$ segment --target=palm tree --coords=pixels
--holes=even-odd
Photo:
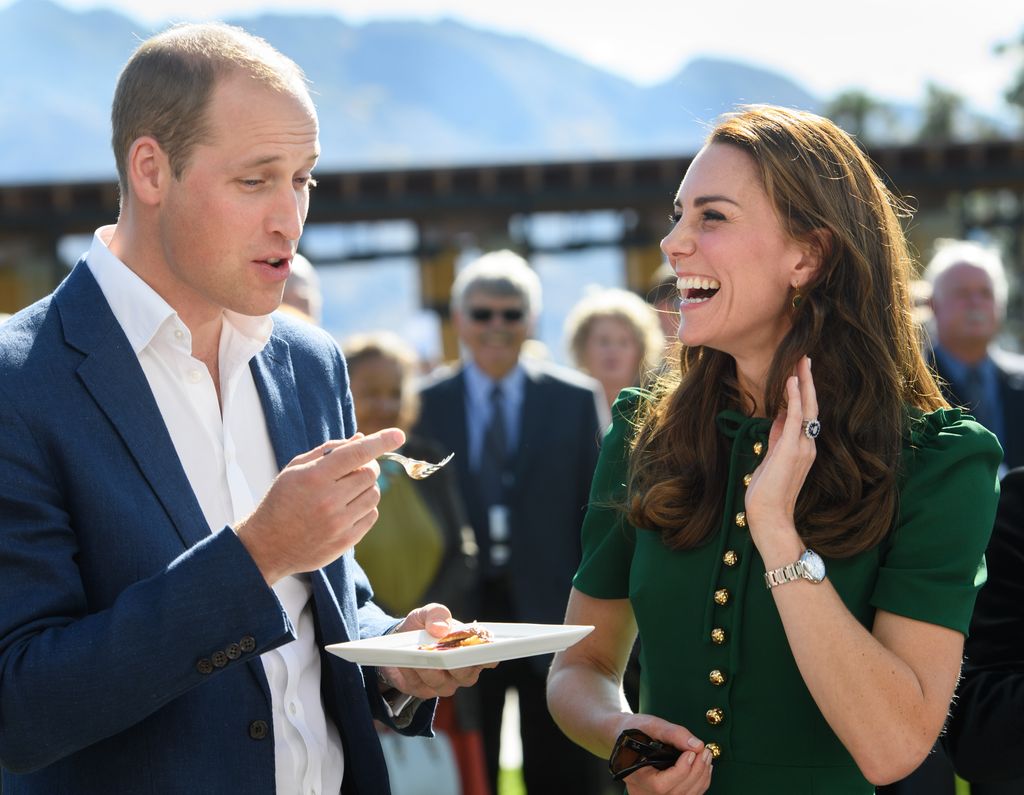
[[[861,89],[853,88],[839,93],[826,105],[824,114],[865,145],[874,138],[878,132],[886,132],[890,130],[893,118],[891,110],[887,104],[877,99]]]
[[[1024,65],[1018,68],[1016,76],[1011,84],[1004,92],[1004,98],[1009,104],[1016,107],[1020,113],[1024,115]],[[1018,54],[1024,52],[1024,32],[1018,40],[999,44],[994,49],[996,54],[1003,55],[1009,52],[1014,52]]]
[[[924,117],[916,138],[922,143],[944,143],[952,141],[956,136],[958,119],[961,115],[965,101],[959,94],[930,81],[926,86],[926,96],[923,111]]]

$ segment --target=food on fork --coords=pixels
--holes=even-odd
[[[441,638],[434,643],[419,646],[419,650],[436,650],[440,651],[488,643],[493,640],[492,632],[483,627],[473,623],[451,632]]]

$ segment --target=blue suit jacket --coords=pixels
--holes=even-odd
[[[1008,469],[1024,466],[1024,356],[997,348],[991,348],[989,354],[996,368],[999,391],[1003,414],[1003,438],[999,440],[1004,449],[1004,463]],[[939,366],[939,359],[933,355],[930,360],[931,365],[943,380],[941,386],[944,397],[952,406],[965,405],[959,396],[967,394],[960,384],[954,381]]]
[[[136,356],[87,267],[81,262],[54,294],[15,316],[0,329],[0,755],[4,793],[274,793],[274,744],[270,692],[258,655],[294,638],[287,616],[231,529],[210,533]],[[279,466],[321,442],[350,436],[355,425],[343,359],[326,333],[277,317],[271,341],[251,365]],[[325,707],[339,729],[345,749],[345,792],[388,794],[387,773],[371,717],[386,718],[373,673],[322,652],[322,690]],[[382,634],[394,621],[373,605],[368,582],[350,553],[311,575],[318,645]],[[407,733],[429,732],[430,702],[419,709]]]

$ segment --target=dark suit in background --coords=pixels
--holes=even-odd
[[[1004,450],[1004,463],[1008,470],[1024,465],[1024,356],[994,347],[989,350],[988,356],[995,371],[998,397],[1001,408],[1001,428],[994,429]],[[967,396],[968,392],[964,385],[954,378],[950,368],[943,366],[943,356],[941,352],[933,358],[933,366],[941,378],[943,394],[952,405],[967,407],[969,412],[974,409]]]
[[[988,578],[978,597],[965,650],[966,662],[945,744],[958,773],[972,783],[972,795],[1018,795],[1024,792],[1024,466],[1013,470],[1004,477],[993,534],[986,555]]]
[[[421,393],[422,407],[418,433],[436,438],[446,450],[452,450],[470,520],[476,533],[484,579],[481,620],[561,624],[572,579],[580,558],[580,530],[599,447],[596,383],[568,370],[525,359],[519,363],[526,373],[519,439],[514,455],[514,481],[508,494],[510,560],[500,570],[491,565],[487,510],[482,504],[475,474],[470,468],[464,373],[461,369],[432,381]],[[525,777],[529,793],[595,793],[597,760],[563,736],[547,712],[544,686],[550,656],[505,662],[481,677],[479,687],[483,701],[485,745],[493,780],[497,773],[502,706],[508,686],[519,690]]]

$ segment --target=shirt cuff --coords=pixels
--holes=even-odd
[[[393,722],[396,728],[401,729],[410,725],[416,711],[425,700],[401,692],[396,689],[392,689],[382,694],[386,712]]]

